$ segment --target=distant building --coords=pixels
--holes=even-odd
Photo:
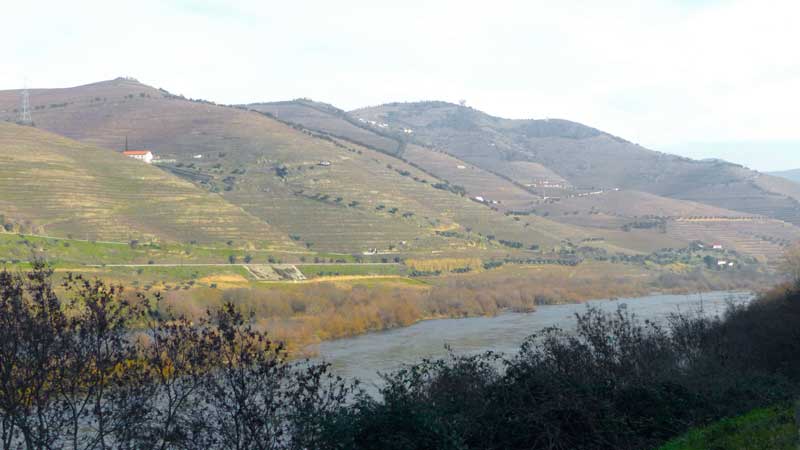
[[[327,167],[327,166],[331,166],[331,162],[329,161],[321,161],[317,164],[320,166]]]
[[[721,244],[713,244],[712,248],[715,250],[721,250],[723,249],[723,245]]]
[[[148,150],[125,150],[122,155],[135,159],[140,160],[149,164],[153,162],[154,156],[152,152]]]

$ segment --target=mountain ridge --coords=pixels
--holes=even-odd
[[[694,236],[685,230],[664,235],[639,229],[622,233],[645,214],[673,221],[686,211],[703,216],[771,217],[764,251],[777,254],[766,242],[785,242],[800,228],[780,226],[782,220],[800,224],[800,187],[726,162],[702,162],[650,150],[592,127],[562,119],[506,119],[442,101],[395,103],[349,111],[308,99],[233,105],[190,99],[128,79],[121,78],[71,88],[35,91],[31,98],[36,126],[95,146],[119,149],[127,137],[132,146],[154,149],[162,160],[174,161],[160,166],[211,192],[312,249],[350,253],[386,249],[420,252],[441,250],[466,252],[474,244],[489,252],[504,251],[495,239],[524,248],[558,248],[560,244],[586,242],[615,251],[647,252],[666,246],[687,246]],[[13,121],[18,91],[0,91],[0,120]],[[629,199],[646,199],[645,208],[631,209],[604,197],[620,189]],[[750,228],[735,224],[740,229],[729,241],[751,243]],[[696,232],[705,239],[715,234]]]

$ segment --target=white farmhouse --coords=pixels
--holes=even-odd
[[[122,155],[135,159],[140,160],[148,164],[151,164],[154,158],[154,156],[152,152],[148,150],[125,150]]]

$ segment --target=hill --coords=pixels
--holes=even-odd
[[[795,188],[778,182],[775,177],[758,173],[738,165],[720,161],[698,161],[650,150],[607,133],[578,123],[556,119],[534,120],[514,120],[494,117],[471,108],[443,102],[419,102],[415,103],[395,103],[352,111],[353,116],[363,120],[386,124],[387,130],[409,129],[412,142],[431,148],[440,149],[483,168],[505,175],[518,182],[527,184],[538,178],[536,169],[520,168],[520,163],[532,163],[544,166],[579,189],[591,190],[616,188],[641,191],[681,200],[687,200],[742,212],[763,215],[800,225],[800,195]],[[559,184],[557,179],[543,179],[549,184]],[[533,185],[534,191],[541,192],[541,187]]]
[[[125,157],[118,153],[62,137],[39,129],[0,122],[0,211],[8,231],[33,231],[39,234],[70,235],[83,239],[120,241],[141,240],[218,243],[233,240],[237,243],[288,249],[295,248],[287,236],[220,197],[150,165]]]
[[[784,178],[791,181],[795,182],[800,183],[800,169],[794,169],[790,170],[773,172],[770,172],[769,175]]]
[[[504,247],[486,237],[551,248],[566,239],[579,240],[591,235],[590,231],[538,218],[523,223],[509,218],[487,204],[472,201],[434,175],[373,147],[378,139],[361,144],[316,133],[308,129],[282,122],[263,113],[183,98],[126,78],[71,88],[30,91],[35,126],[94,145],[120,150],[126,138],[132,147],[151,149],[160,161],[159,166],[214,193],[313,250],[351,253],[475,249],[504,251]],[[18,91],[1,91],[0,96],[0,119],[13,120]]]
[[[35,126],[93,145],[118,150],[125,144],[155,151],[158,167],[193,183],[312,251],[360,254],[480,253],[490,257],[534,250],[558,253],[571,246],[597,247],[612,253],[647,253],[663,248],[683,248],[693,241],[719,242],[765,260],[779,256],[787,243],[800,238],[795,215],[800,212],[800,185],[723,162],[700,162],[654,152],[584,125],[562,120],[525,121],[496,118],[470,108],[439,102],[392,104],[350,112],[306,99],[231,107],[183,97],[125,78],[71,88],[30,90]],[[14,121],[18,91],[0,91],[0,120]],[[693,217],[725,219],[716,224],[677,221]],[[749,222],[727,220],[734,217],[760,220],[757,232]],[[653,218],[665,224],[653,228]]]
[[[372,115],[357,111],[351,114],[326,104],[304,99],[290,101],[252,104],[248,107],[329,136],[364,145],[399,158],[453,185],[464,189],[468,195],[493,201],[493,207],[519,218],[539,217],[593,231],[592,245],[599,245],[597,238],[609,240],[619,246],[649,251],[665,247],[682,247],[693,241],[716,242],[762,259],[779,258],[787,243],[800,237],[800,229],[777,219],[757,219],[757,214],[632,189],[598,188],[591,185],[605,179],[607,173],[601,167],[597,180],[588,182],[581,175],[568,179],[547,167],[553,160],[544,158],[536,162],[521,149],[498,154],[497,149],[514,142],[501,135],[514,127],[513,122],[491,117],[469,109],[462,109],[481,126],[452,125],[456,130],[443,130],[445,119],[437,118],[431,125],[416,116],[415,104],[399,104],[376,108],[406,107],[411,108],[406,122],[393,122],[398,114]],[[558,135],[564,139],[560,145],[574,145],[572,141],[601,137],[603,132],[566,121],[535,121],[524,128],[534,136]],[[490,134],[484,122],[499,128],[490,141],[472,154],[469,150],[481,133]],[[425,105],[431,108],[462,108],[451,104],[433,102]],[[701,224],[682,220],[694,217],[718,218]],[[591,161],[593,156],[581,153],[571,158],[577,161]],[[624,140],[606,135],[606,140],[630,147]],[[769,206],[752,204],[750,209],[761,212]],[[445,146],[449,138],[459,143],[451,150]],[[792,193],[792,187],[783,185],[776,190]],[[657,222],[664,225],[649,231],[644,230]],[[668,159],[694,163],[689,160],[663,155]],[[761,178],[759,182],[778,182],[772,178]],[[617,171],[619,164],[605,164]],[[728,219],[735,217],[743,219],[735,222]],[[763,201],[765,195],[754,197]],[[654,153],[641,149],[646,154]]]

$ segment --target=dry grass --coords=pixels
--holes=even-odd
[[[136,239],[142,241],[156,240],[178,242],[223,242],[229,240],[250,242],[261,247],[294,248],[287,237],[255,217],[186,181],[168,174],[156,168],[128,158],[114,152],[84,144],[33,128],[0,123],[0,207],[6,222],[16,223],[20,230],[86,239],[126,241]]]

